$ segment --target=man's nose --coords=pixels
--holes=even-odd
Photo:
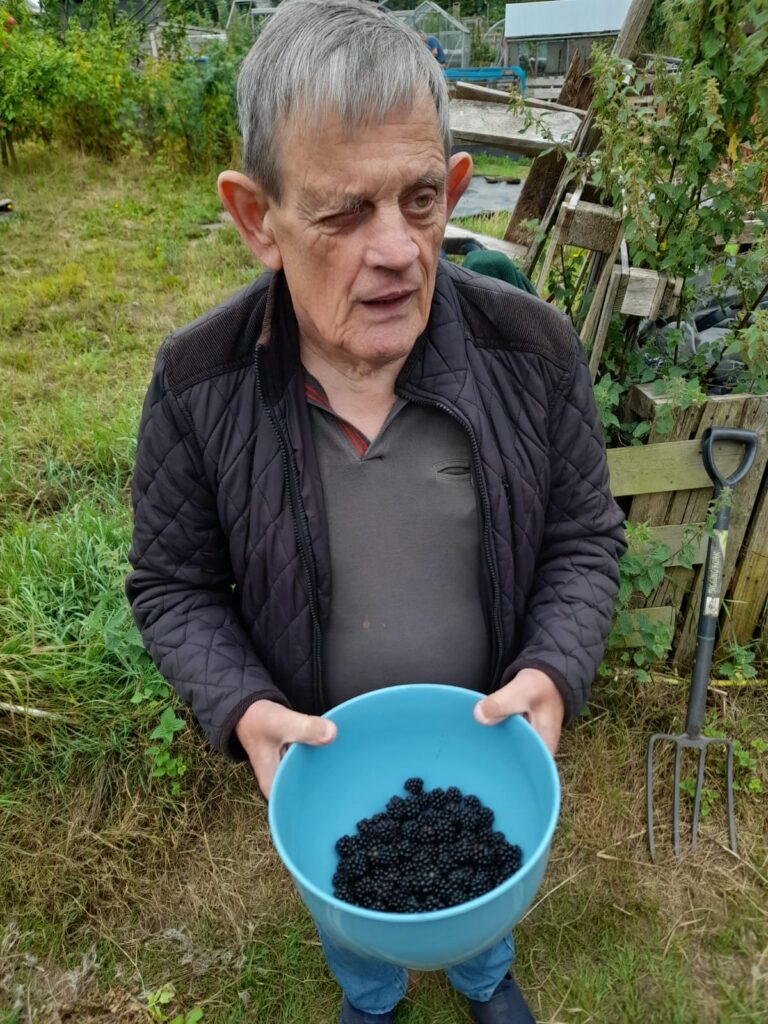
[[[419,256],[419,248],[413,237],[413,227],[399,208],[378,212],[372,220],[366,253],[366,261],[369,266],[397,270],[407,269]]]

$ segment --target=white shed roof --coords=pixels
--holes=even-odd
[[[549,39],[578,35],[597,35],[603,33],[619,33],[632,0],[541,0],[534,2],[506,5],[504,35],[506,39]]]

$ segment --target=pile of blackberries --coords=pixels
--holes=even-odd
[[[517,871],[521,863],[521,848],[509,843],[501,832],[492,830],[495,814],[474,795],[464,796],[457,787],[424,789],[423,779],[411,778],[403,784],[408,796],[395,795],[387,802],[385,811],[357,823],[355,835],[343,835],[335,845],[340,858],[333,879],[334,896],[342,900],[365,908],[398,913],[413,913],[442,909],[478,897],[498,885]]]

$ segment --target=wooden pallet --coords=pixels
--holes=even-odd
[[[710,397],[703,405],[678,413],[671,433],[662,436],[655,425],[660,406],[669,400],[653,394],[651,387],[635,387],[629,394],[624,416],[651,423],[648,445],[608,451],[612,485],[616,496],[632,497],[627,517],[631,523],[649,523],[652,535],[681,544],[685,524],[705,524],[713,488],[700,460],[700,438],[708,426],[729,426],[755,430],[760,444],[753,469],[734,491],[723,579],[724,610],[721,620],[722,637],[742,644],[751,642],[763,614],[768,593],[768,580],[765,568],[768,557],[768,396],[732,395]],[[664,580],[648,598],[638,602],[644,611],[663,609],[672,609],[675,629],[671,661],[679,671],[688,671],[694,655],[706,543],[699,546],[693,570],[674,564],[668,569]],[[725,472],[732,472],[741,459],[742,446],[727,445],[717,457]]]
[[[582,200],[581,190],[567,194],[562,205],[535,283],[536,291],[543,297],[547,297],[550,271],[559,254],[560,258],[569,246],[587,252],[582,272],[585,283],[578,308],[570,313],[578,327],[581,340],[587,344],[591,342],[601,320],[606,320],[603,311],[606,305],[612,310],[618,287],[618,280],[611,289],[613,271],[623,237],[623,225],[620,213],[614,209]],[[609,328],[605,323],[605,335]]]

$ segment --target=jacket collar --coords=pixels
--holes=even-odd
[[[269,272],[266,305],[260,333],[256,346],[257,359],[261,356],[262,386],[265,399],[272,406],[279,401],[293,380],[300,379],[301,371],[298,338],[298,327],[289,291],[283,272],[279,271],[275,273]]]

